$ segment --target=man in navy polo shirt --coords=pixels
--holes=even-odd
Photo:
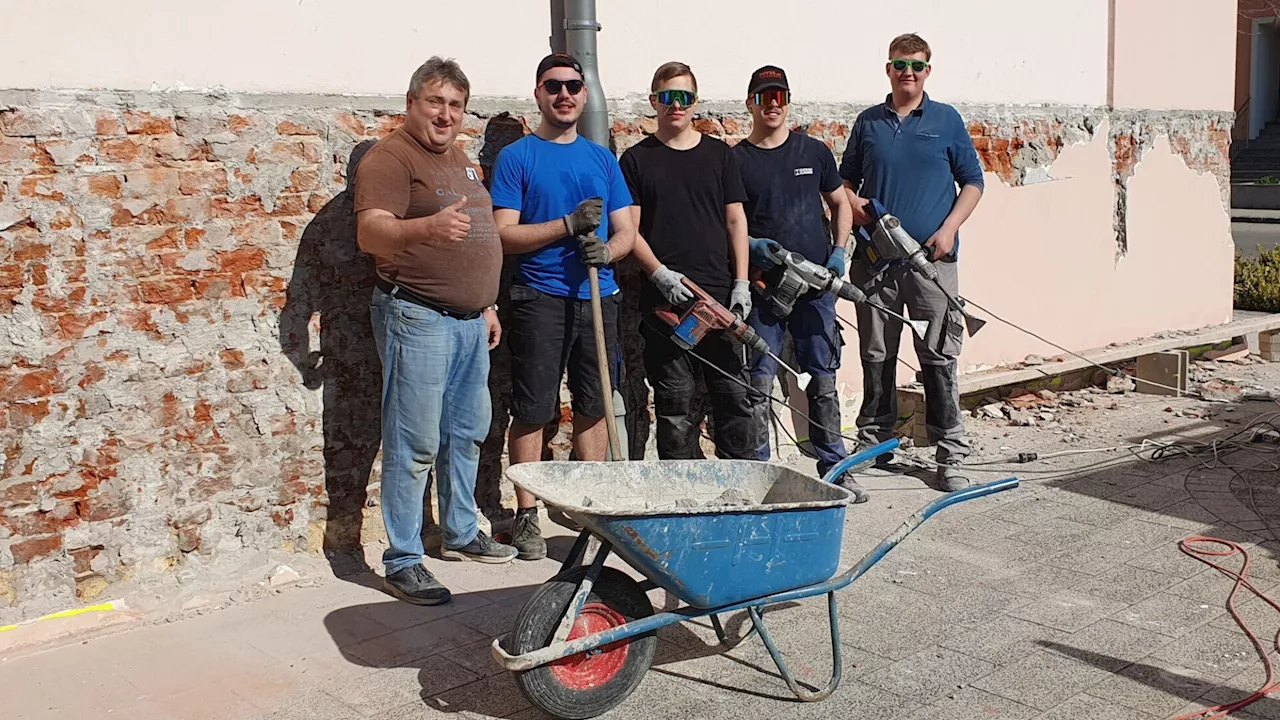
[[[761,245],[777,244],[844,277],[846,267],[846,245],[852,225],[851,209],[831,150],[819,140],[790,131],[787,123],[791,90],[784,70],[769,64],[753,72],[748,85],[746,104],[753,118],[750,136],[733,147],[747,195],[744,206],[756,261]],[[748,322],[776,353],[782,353],[785,333],[790,332],[800,369],[813,377],[807,389],[810,440],[818,459],[817,470],[821,476],[846,456],[836,378],[843,344],[836,318],[835,298],[830,294],[810,292],[799,297],[787,317],[779,317],[767,302],[755,302]],[[757,352],[750,369],[751,385],[761,392],[751,395],[759,437],[756,451],[758,460],[769,460],[768,430],[772,407],[769,397],[778,368],[773,358]],[[866,492],[847,474],[837,481],[853,492],[856,503],[868,500]],[[832,210],[831,235],[824,225],[823,199]]]
[[[926,41],[914,34],[903,34],[891,40],[886,68],[892,91],[883,103],[866,109],[856,119],[839,169],[853,204],[854,223],[861,225],[871,222],[864,207],[873,197],[901,221],[903,228],[930,251],[942,285],[958,296],[959,230],[979,202],[984,188],[983,172],[965,123],[954,107],[928,98],[923,86],[931,71],[931,51]],[[873,299],[900,311],[905,304],[912,318],[930,321],[929,333],[914,342],[925,390],[927,435],[936,446],[939,485],[946,491],[960,490],[971,484],[959,468],[970,452],[959,407],[957,361],[962,347],[963,317],[949,307],[942,291],[901,262],[874,278],[855,251],[849,277]],[[896,367],[902,323],[860,304],[857,309],[865,397],[857,420],[859,441],[868,446],[890,438],[897,418]]]

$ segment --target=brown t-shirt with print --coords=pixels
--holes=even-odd
[[[402,219],[413,219],[432,215],[466,197],[468,202],[460,209],[472,218],[467,239],[451,244],[428,243],[409,237],[402,248],[385,248],[386,253],[365,247],[375,258],[380,275],[445,307],[460,312],[474,312],[496,303],[503,257],[499,235],[493,218],[491,196],[481,181],[479,169],[456,146],[441,154],[428,149],[401,127],[375,144],[357,164],[353,210],[383,209]]]

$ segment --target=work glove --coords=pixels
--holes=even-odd
[[[748,281],[744,279],[739,279],[734,281],[730,299],[730,311],[736,314],[741,319],[745,320],[750,314],[752,307],[750,288]]]
[[[579,252],[582,262],[588,266],[599,267],[609,264],[611,260],[611,254],[607,244],[594,234],[578,236]]]
[[[839,246],[834,246],[828,259],[825,267],[832,272],[837,277],[844,277],[847,268],[845,247]]]
[[[783,252],[782,246],[775,241],[767,238],[749,238],[749,258],[751,265],[767,271],[779,265],[775,258],[776,254]]]
[[[684,283],[685,275],[671,270],[662,264],[649,278],[671,305],[680,305],[693,299],[693,293]]]
[[[599,197],[594,197],[583,201],[569,214],[563,217],[569,236],[585,236],[594,232],[600,225],[603,213],[603,200]]]

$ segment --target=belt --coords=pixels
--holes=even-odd
[[[482,316],[482,311],[476,311],[464,313],[441,306],[410,290],[382,278],[378,276],[377,283],[378,288],[394,297],[428,308],[445,316],[461,320],[472,320]]]

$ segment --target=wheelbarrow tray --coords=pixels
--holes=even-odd
[[[632,462],[539,462],[511,466],[506,473],[510,480],[610,544],[614,553],[650,580],[695,608],[710,609],[821,583],[832,577],[838,567],[846,508],[853,493],[779,464],[740,460],[661,460]],[[717,501],[741,504],[716,505]]]

